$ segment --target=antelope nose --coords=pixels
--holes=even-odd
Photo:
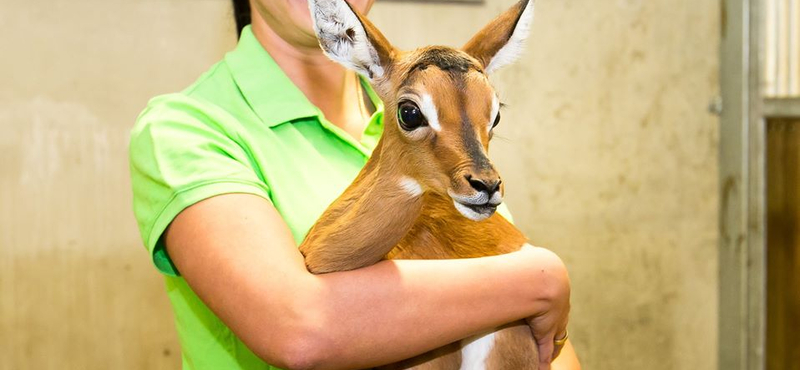
[[[501,183],[501,181],[499,178],[495,179],[487,180],[475,178],[470,175],[466,175],[467,180],[473,189],[477,190],[479,192],[485,192],[491,197],[494,193],[498,191]]]

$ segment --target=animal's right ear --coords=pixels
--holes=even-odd
[[[480,61],[488,75],[498,69],[515,61],[523,51],[524,42],[528,36],[533,16],[534,0],[522,0],[492,21],[468,41],[463,50]]]
[[[384,77],[385,68],[389,66],[394,56],[394,49],[380,32],[366,18],[362,16],[344,0],[309,0],[309,6],[315,31],[321,47],[330,58],[346,67],[363,75],[372,81]]]

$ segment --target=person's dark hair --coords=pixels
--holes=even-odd
[[[232,0],[233,9],[233,13],[236,25],[238,38],[240,37],[243,29],[245,26],[251,23],[251,9],[250,5],[249,0]]]

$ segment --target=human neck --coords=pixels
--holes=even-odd
[[[265,21],[254,14],[252,24],[253,33],[262,46],[294,84],[298,87],[311,103],[318,107],[329,121],[341,128],[358,140],[363,132],[369,114],[362,109],[363,104],[360,85],[355,73],[346,69],[325,56],[319,47],[299,46],[286,41],[273,31]]]

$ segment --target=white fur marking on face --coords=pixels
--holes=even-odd
[[[486,68],[486,73],[489,74],[498,69],[513,62],[522,54],[524,43],[529,34],[534,12],[533,7],[534,0],[529,0],[519,19],[513,32],[507,43],[499,50],[491,60],[489,64]]]
[[[460,370],[482,370],[486,369],[486,362],[495,344],[495,331],[487,334],[468,338],[462,341],[462,343],[467,343],[461,348],[462,360]]]
[[[429,126],[436,132],[441,132],[441,127],[439,123],[437,110],[430,94],[426,93],[422,95],[422,99],[420,108],[425,116]]]
[[[491,131],[493,129],[493,125],[499,111],[500,106],[498,98],[495,94],[493,97],[492,106],[492,110],[488,124],[488,126],[487,131]]]
[[[485,215],[478,213],[474,211],[468,207],[454,200],[453,202],[457,210],[464,216],[469,219],[473,221],[482,221],[488,218],[492,214]]]
[[[415,198],[423,194],[423,190],[420,184],[415,180],[407,176],[403,176],[400,180],[400,187],[406,192]]]
[[[328,57],[348,68],[357,72],[372,80],[383,77],[384,72],[376,51],[368,37],[364,28],[357,16],[343,0],[309,0],[309,7],[312,17],[313,26],[321,47]]]

